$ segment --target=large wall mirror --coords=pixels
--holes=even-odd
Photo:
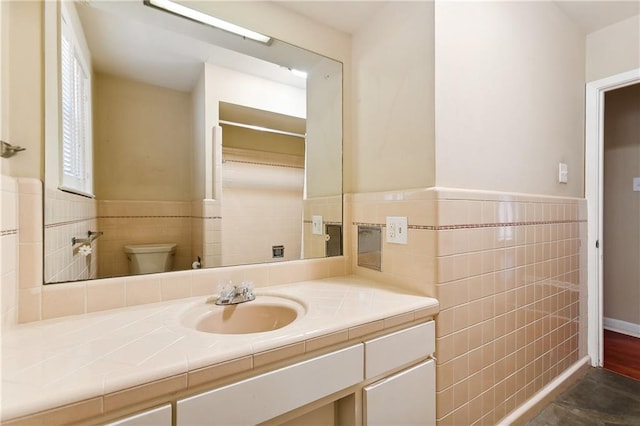
[[[264,44],[134,1],[94,0],[45,3],[45,284],[148,273],[342,255],[342,63],[274,39]]]

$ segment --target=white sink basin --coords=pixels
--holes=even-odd
[[[306,312],[303,305],[290,299],[273,296],[258,296],[253,301],[235,305],[219,306],[212,303],[202,305],[192,309],[185,315],[182,322],[185,326],[199,331],[218,334],[242,334],[268,332],[282,328],[292,323]]]

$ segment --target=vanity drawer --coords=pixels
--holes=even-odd
[[[435,351],[435,321],[430,321],[422,324],[371,340],[365,342],[365,354],[366,358],[365,367],[365,379],[377,376],[386,372],[430,355]]]
[[[160,407],[133,415],[108,424],[105,426],[145,426],[149,425],[160,426],[172,426],[172,413],[170,404],[167,404]]]
[[[359,383],[363,380],[363,364],[364,352],[362,343],[254,377],[185,399],[177,401],[177,425],[184,425],[257,424],[265,421]]]

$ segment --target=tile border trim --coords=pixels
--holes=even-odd
[[[58,227],[67,226],[89,221],[103,219],[190,219],[221,220],[222,216],[199,216],[183,215],[185,216],[177,215],[141,215],[137,216],[98,216],[90,218],[68,221],[45,224],[43,228],[48,229]]]
[[[407,225],[408,229],[431,230],[435,231],[448,230],[465,229],[488,228],[513,227],[518,226],[548,225],[557,224],[564,224],[585,223],[588,221],[584,219],[579,219],[577,220],[538,221],[518,222],[490,223],[467,224],[447,225]],[[351,225],[358,226],[363,226],[386,227],[386,224],[378,223],[354,222]]]

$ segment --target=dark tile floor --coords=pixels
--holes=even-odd
[[[529,426],[556,425],[568,426],[575,425],[599,426],[620,425],[640,425],[640,381],[629,378],[610,371],[598,368],[591,368],[580,380],[560,395],[550,404],[542,410],[530,421],[525,425]]]

